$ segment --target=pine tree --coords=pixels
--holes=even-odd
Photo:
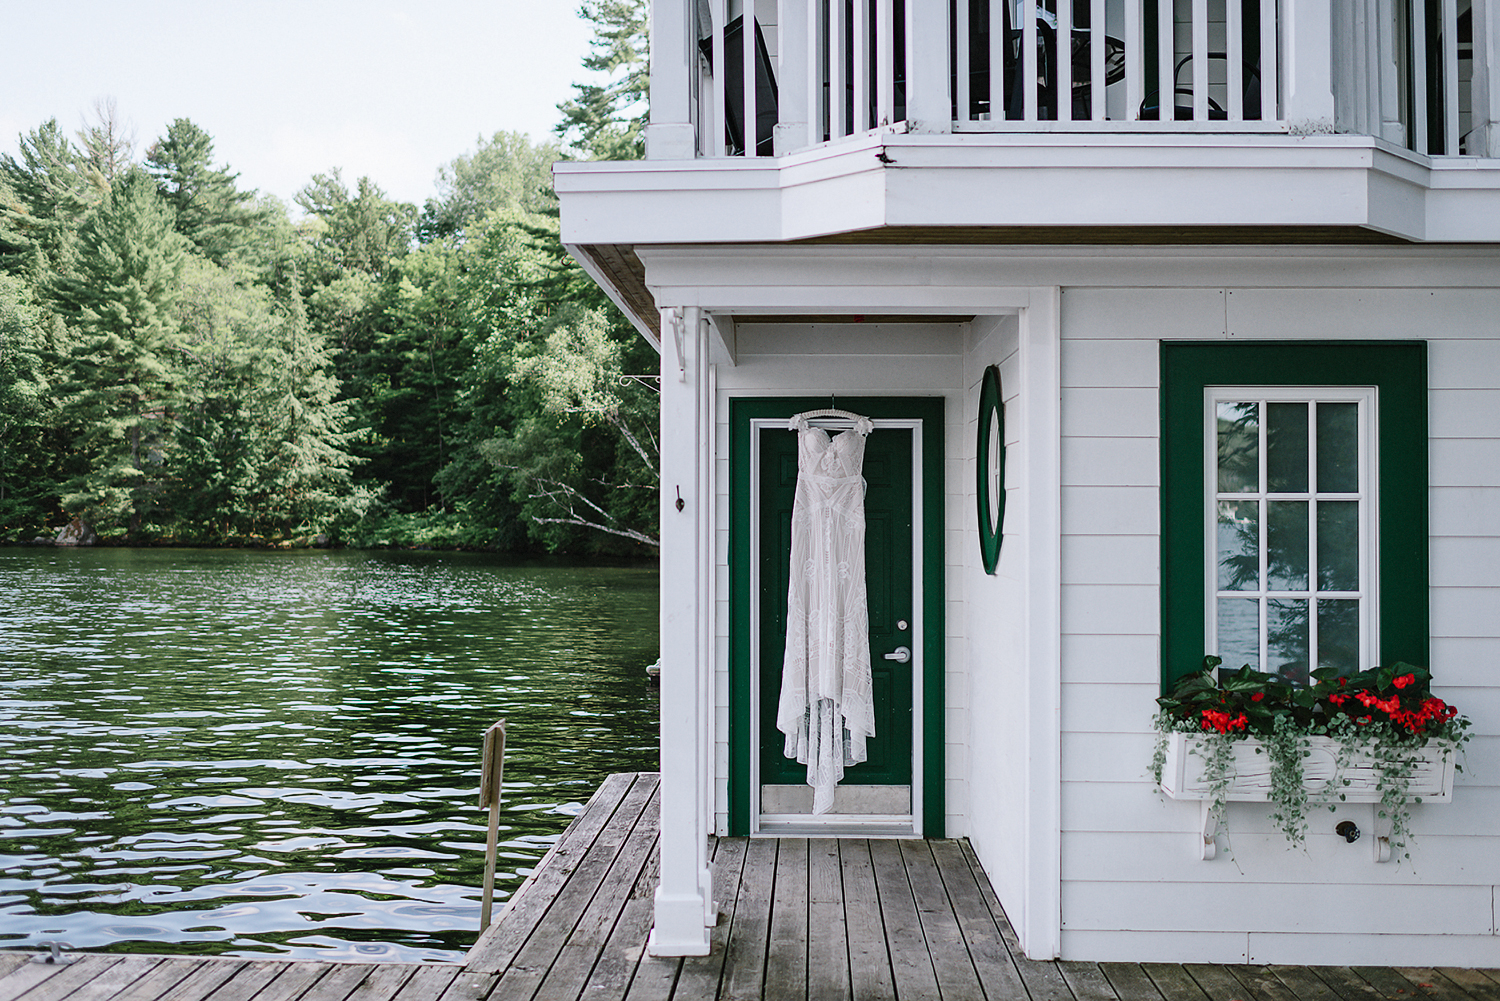
[[[120,175],[80,230],[76,274],[57,278],[50,287],[53,306],[66,319],[74,341],[67,353],[62,418],[76,433],[76,454],[82,468],[63,485],[63,507],[105,526],[125,522],[132,536],[140,531],[160,496],[180,390],[180,377],[172,362],[176,324],[171,313],[187,243],[174,229],[171,210],[162,202],[150,177],[138,167]]]
[[[9,154],[0,155],[0,270],[15,274],[25,274],[34,281],[49,273],[67,271],[71,265],[73,236],[94,194],[86,180],[78,152],[53,118],[18,141],[19,160]]]
[[[584,0],[579,15],[595,24],[595,36],[591,43],[592,53],[583,60],[585,69],[610,76],[605,84],[574,84],[576,98],[558,105],[563,118],[554,131],[570,145],[592,159],[626,160],[643,158],[649,87],[649,6],[646,0]]]
[[[255,191],[239,191],[236,186],[238,174],[212,167],[213,143],[209,134],[187,118],[178,118],[146,153],[146,168],[156,180],[161,194],[174,211],[176,230],[190,240],[205,258],[223,265],[250,236],[250,229],[261,222],[268,213],[255,208]]]

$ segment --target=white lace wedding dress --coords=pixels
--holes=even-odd
[[[807,782],[814,790],[813,814],[828,813],[845,767],[866,760],[866,740],[874,734],[864,547],[865,536],[863,462],[865,438],[874,428],[868,418],[859,418],[852,430],[831,436],[799,415],[788,425],[798,433],[798,473],[791,524],[791,552],[785,657],[777,718],[778,729],[786,735],[785,755],[807,765]]]

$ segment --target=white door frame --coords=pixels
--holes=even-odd
[[[760,731],[760,629],[749,628],[750,664],[756,675],[750,686],[750,720],[755,732],[749,759],[748,805],[751,837],[818,836],[921,837],[923,833],[923,700],[925,619],[922,596],[924,539],[922,461],[923,419],[872,419],[875,429],[910,429],[912,433],[912,529],[913,587],[912,632],[912,759],[911,810],[908,814],[872,815],[831,813],[820,816],[789,814],[766,815],[761,813],[760,753],[765,734]],[[785,419],[755,418],[751,419],[749,467],[751,504],[750,527],[750,623],[760,622],[760,431],[768,429],[786,430]]]

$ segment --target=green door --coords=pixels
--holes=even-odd
[[[944,452],[945,400],[937,397],[840,397],[836,406],[873,418],[877,426],[867,440],[863,470],[866,481],[866,572],[877,733],[868,744],[869,760],[848,770],[834,808],[846,818],[821,829],[858,835],[863,828],[944,836]],[[784,648],[791,514],[796,478],[796,434],[786,429],[789,416],[829,405],[828,397],[748,397],[729,400],[730,444],[728,827],[733,835],[797,829],[812,805],[805,766],[783,757],[784,737],[775,726]],[[903,646],[912,650],[908,662],[884,659]]]
[[[913,645],[912,470],[912,430],[908,428],[878,428],[866,439],[863,472],[866,482],[866,566],[876,730],[875,738],[868,743],[868,760],[847,770],[842,784],[907,786],[907,802],[899,812],[910,813],[909,789],[912,779],[913,663],[886,659],[884,655]],[[791,517],[797,474],[797,434],[782,428],[761,428],[760,433],[759,519],[760,523],[760,773],[762,785],[805,786],[806,766],[784,756],[783,736],[776,728],[786,629]]]

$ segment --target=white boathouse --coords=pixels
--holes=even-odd
[[[706,952],[715,891],[705,849],[708,834],[969,838],[1030,958],[1177,962],[1500,966],[1500,55],[1500,0],[656,0],[651,18],[651,98],[646,160],[558,164],[563,242],[662,353],[661,869],[651,949],[666,956]],[[1452,802],[1415,806],[1412,860],[1389,863],[1333,832],[1342,819],[1373,829],[1374,806],[1354,803],[1315,817],[1306,852],[1288,850],[1260,803],[1230,805],[1233,858],[1203,859],[1199,804],[1162,799],[1149,776],[1154,698],[1215,649],[1274,671],[1287,663],[1430,664],[1435,690],[1476,722]],[[786,527],[796,464],[788,416],[833,405],[873,419],[866,460],[869,606],[880,746],[819,817],[774,725],[786,590]],[[1264,502],[1348,504],[1351,544],[1311,549],[1303,579],[1230,594],[1216,572],[1211,445],[1218,406],[1248,403],[1305,432],[1302,463],[1338,462],[1361,473],[1333,499],[1307,486]]]

